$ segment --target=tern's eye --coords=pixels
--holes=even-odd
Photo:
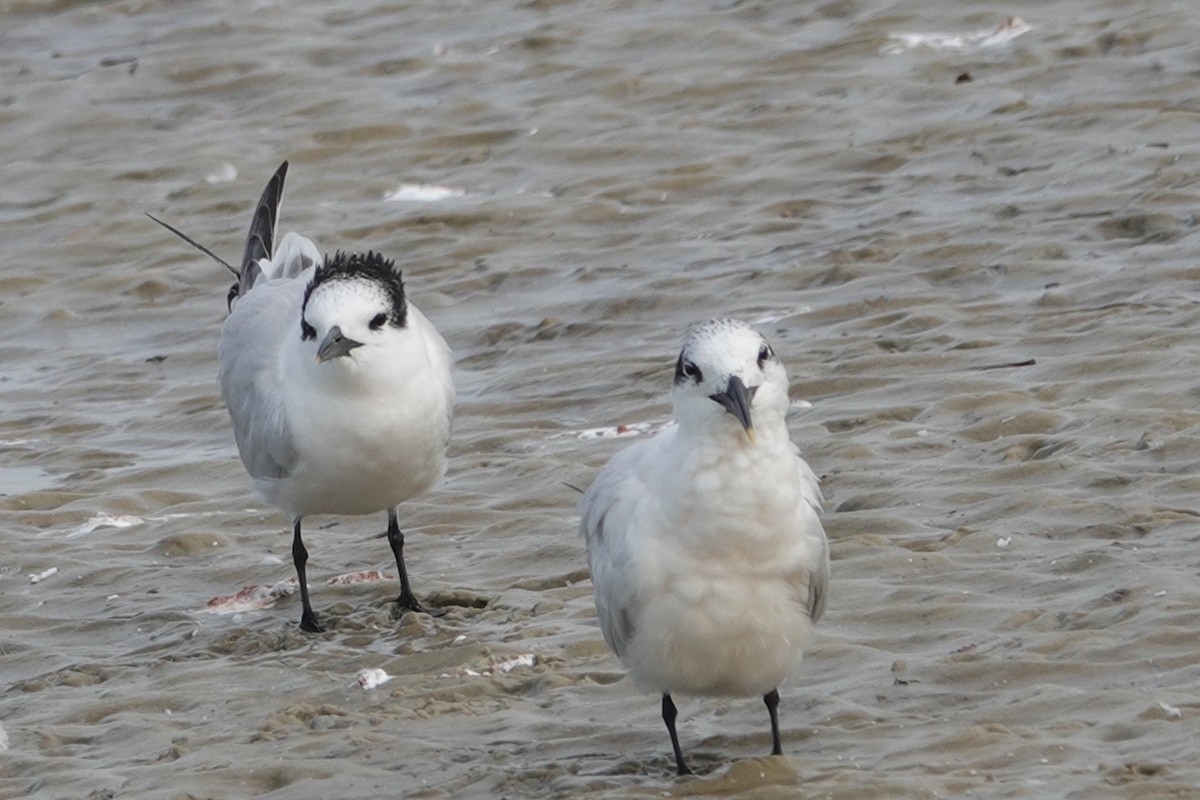
[[[761,347],[758,355],[757,362],[760,369],[764,367],[767,361],[775,355],[770,347],[765,342]]]
[[[380,330],[387,321],[387,315],[383,313],[378,313],[370,322],[368,327],[372,330]]]
[[[684,361],[681,367],[681,371],[684,376],[698,383],[703,380],[701,371],[695,364],[689,361]]]

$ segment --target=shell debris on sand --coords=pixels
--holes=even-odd
[[[1176,719],[1181,719],[1183,716],[1183,712],[1179,707],[1171,705],[1164,701],[1159,701],[1158,704],[1159,709],[1165,714],[1167,718]]]
[[[231,162],[222,162],[207,174],[205,179],[208,184],[212,185],[231,182],[236,180],[238,176],[238,170]]]
[[[500,660],[492,657],[489,665],[476,669],[464,665],[456,667],[440,675],[439,677],[488,677],[508,673],[519,668],[536,666],[538,659],[535,654],[527,653]]]
[[[103,527],[125,528],[145,523],[145,519],[131,515],[114,515],[106,513],[100,513],[90,518],[77,529],[68,534],[66,538],[73,538],[91,533],[97,529]]]
[[[204,511],[206,512],[169,513],[153,516],[141,517],[134,515],[115,515],[103,512],[94,515],[77,528],[66,534],[64,538],[71,539],[90,534],[101,528],[125,528],[144,524],[148,522],[166,522],[180,519],[199,518],[207,518],[225,515],[231,512],[221,511]],[[58,532],[52,529],[45,532],[42,536],[60,536]]]
[[[357,676],[357,685],[364,690],[370,690],[378,687],[394,678],[381,668],[367,668],[360,671]]]
[[[209,600],[203,611],[216,614],[234,614],[249,611],[263,610],[272,607],[278,598],[290,595],[299,589],[297,578],[291,577],[270,585],[247,585],[234,594],[215,597]]]
[[[464,189],[438,185],[431,185],[407,183],[401,183],[397,188],[386,193],[384,197],[384,201],[397,202],[434,202],[447,199],[464,197],[467,193]]]
[[[576,438],[585,440],[590,439],[596,439],[619,438],[653,433],[670,423],[657,424],[646,422],[626,424],[586,429],[574,432]]]
[[[340,575],[329,578],[324,582],[328,585],[349,585],[361,583],[370,583],[390,581],[395,580],[395,577],[384,574],[377,570],[364,570]]]
[[[751,324],[755,326],[771,324],[778,322],[789,317],[811,313],[812,309],[810,305],[801,305],[765,313],[751,320]]]
[[[888,34],[888,43],[882,47],[880,52],[885,55],[894,55],[919,47],[926,47],[935,50],[950,50],[960,52],[971,50],[1001,46],[1030,31],[1031,27],[1021,17],[1009,16],[994,29],[963,34],[939,33],[916,33],[894,32]]]
[[[234,594],[218,596],[209,600],[204,611],[216,614],[232,614],[269,609],[273,606],[278,598],[288,596],[297,591],[298,587],[297,577],[290,577],[270,585],[260,585],[256,584],[245,586]],[[326,585],[348,585],[391,581],[395,579],[377,570],[364,570],[334,576],[325,580]]]
[[[35,584],[47,579],[58,573],[58,567],[51,567],[39,573],[34,573],[29,575],[30,583]]]

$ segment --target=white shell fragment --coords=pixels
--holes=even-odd
[[[893,55],[921,47],[937,50],[946,50],[958,52],[1001,46],[1030,31],[1031,27],[1019,17],[1010,16],[993,29],[962,34],[942,33],[916,33],[894,32],[888,34],[888,43],[880,50],[883,55]]]
[[[1169,718],[1182,718],[1183,714],[1182,710],[1178,707],[1169,704],[1164,701],[1160,701],[1158,705],[1161,711]]]
[[[462,665],[455,667],[447,672],[441,674],[440,677],[489,677],[509,673],[519,668],[529,668],[537,665],[538,660],[536,654],[527,653],[517,655],[506,659],[498,660],[494,657],[489,659],[490,663],[482,666],[478,669]]]
[[[394,202],[433,202],[466,196],[466,191],[460,188],[435,185],[401,183],[397,188],[385,194],[384,200]]]
[[[35,584],[47,579],[58,573],[58,567],[51,567],[39,573],[31,574],[29,575],[30,583]]]
[[[370,690],[378,687],[391,680],[393,677],[380,668],[368,668],[360,671],[357,676],[357,685],[364,690]]]
[[[145,523],[145,519],[131,515],[116,515],[101,513],[90,518],[76,530],[68,534],[66,538],[73,538],[91,533],[99,528],[105,527],[124,528]]]
[[[598,439],[619,438],[643,435],[665,426],[657,425],[647,422],[639,422],[614,426],[586,429],[577,432],[576,436],[580,439]]]

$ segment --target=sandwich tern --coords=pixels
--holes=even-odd
[[[622,450],[602,469],[580,502],[581,530],[586,539],[597,611],[604,637],[641,687],[662,694],[662,711],[680,776],[690,774],[679,743],[672,693],[763,698],[769,712],[774,756],[782,753],[778,722],[779,685],[798,670],[806,644],[824,608],[830,568],[828,543],[818,515],[821,500],[818,480],[790,439],[784,420],[789,406],[787,371],[764,338],[742,321],[724,319],[705,322],[687,337],[676,364],[672,395],[675,423],[653,437]]]
[[[277,216],[288,164],[285,160],[272,177],[256,206],[239,267],[235,268],[164,222],[155,220],[227,266],[237,279],[228,295],[229,314],[223,326],[219,349],[221,391],[230,415],[240,456],[260,495],[291,518],[293,530],[292,552],[302,600],[301,629],[314,633],[324,630],[311,606],[306,579],[307,552],[301,534],[301,519],[312,514],[360,515],[387,511],[387,538],[399,572],[401,609],[424,610],[412,591],[403,555],[404,537],[397,520],[397,505],[434,485],[445,473],[454,399],[451,350],[436,329],[406,297],[401,275],[392,262],[376,252],[322,254],[311,240],[292,231],[276,242]]]

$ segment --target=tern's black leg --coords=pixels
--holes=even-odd
[[[401,584],[401,592],[398,599],[398,603],[402,611],[406,609],[421,613],[431,613],[420,604],[412,590],[403,557],[404,537],[397,520],[395,509],[389,509],[388,514],[388,523],[387,538],[395,559]]]
[[[301,518],[296,518],[294,525],[294,535],[292,549],[293,557],[298,579],[303,609],[299,628],[307,632],[318,633],[324,630],[317,620],[310,603],[306,578],[306,565],[308,554],[301,537]]]
[[[662,716],[669,733],[676,761],[679,776],[695,774],[686,766],[679,742],[675,723],[677,715],[677,710],[669,694],[665,692],[662,696]]]
[[[774,689],[763,698],[768,710],[770,717],[773,744],[772,755],[783,755],[778,720],[778,707],[780,699],[778,689]]]

